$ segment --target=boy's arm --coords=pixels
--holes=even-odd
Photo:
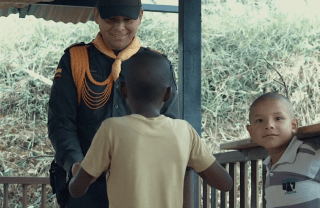
[[[198,173],[199,176],[208,183],[208,185],[212,186],[212,187],[226,192],[231,190],[233,186],[233,181],[232,179],[226,170],[216,161],[214,161],[212,165],[207,168],[207,169],[203,171]]]
[[[69,184],[69,191],[72,197],[77,198],[83,196],[86,192],[88,188],[97,178],[89,174],[80,166],[80,168],[76,175],[72,178]]]
[[[112,124],[111,120],[107,119],[108,120],[103,121],[100,127],[94,137],[90,147],[86,154],[85,158],[82,161],[80,165],[79,161],[72,166],[72,175],[74,176],[71,180],[69,184],[69,191],[71,195],[75,198],[83,196],[86,192],[88,188],[102,173],[108,169],[110,162],[110,146],[111,148],[110,142],[108,138],[111,137],[110,132],[110,127],[112,130]]]

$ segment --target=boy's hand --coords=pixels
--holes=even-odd
[[[69,184],[69,191],[72,197],[76,198],[79,197],[83,196],[86,192],[88,188],[97,178],[89,174],[81,167],[80,167],[80,162],[79,164],[75,163],[73,166],[75,167],[75,171],[77,171],[77,172],[72,178]],[[79,168],[76,170],[77,167],[79,167],[81,168]]]
[[[73,176],[75,176],[79,170],[80,168],[80,162],[77,162],[73,164],[72,167],[71,171]]]
[[[220,190],[226,192],[231,190],[233,186],[233,181],[232,179],[226,170],[216,161],[211,165],[211,166],[204,171],[203,171],[197,174],[202,178],[208,183],[208,185],[212,186],[212,187]]]

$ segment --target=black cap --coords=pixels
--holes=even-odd
[[[118,16],[123,16],[128,17],[132,19],[138,19],[141,9],[141,0],[97,0],[97,5],[100,15],[101,19],[107,19],[111,17]]]

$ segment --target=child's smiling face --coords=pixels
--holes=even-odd
[[[287,103],[280,99],[273,100],[265,100],[257,103],[251,108],[250,119],[251,124],[246,127],[250,134],[252,140],[269,150],[286,148],[290,142],[294,133],[296,133],[298,128],[298,124],[297,119],[293,118],[291,114]]]

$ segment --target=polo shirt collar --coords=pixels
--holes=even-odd
[[[298,140],[296,136],[294,136],[291,141],[290,143],[286,149],[284,153],[281,157],[279,161],[275,164],[274,165],[274,166],[279,164],[286,163],[294,163],[295,160],[297,155],[297,152],[299,148],[303,143],[302,141]],[[263,162],[264,166],[265,164],[267,168],[271,169],[271,158],[269,155]]]

